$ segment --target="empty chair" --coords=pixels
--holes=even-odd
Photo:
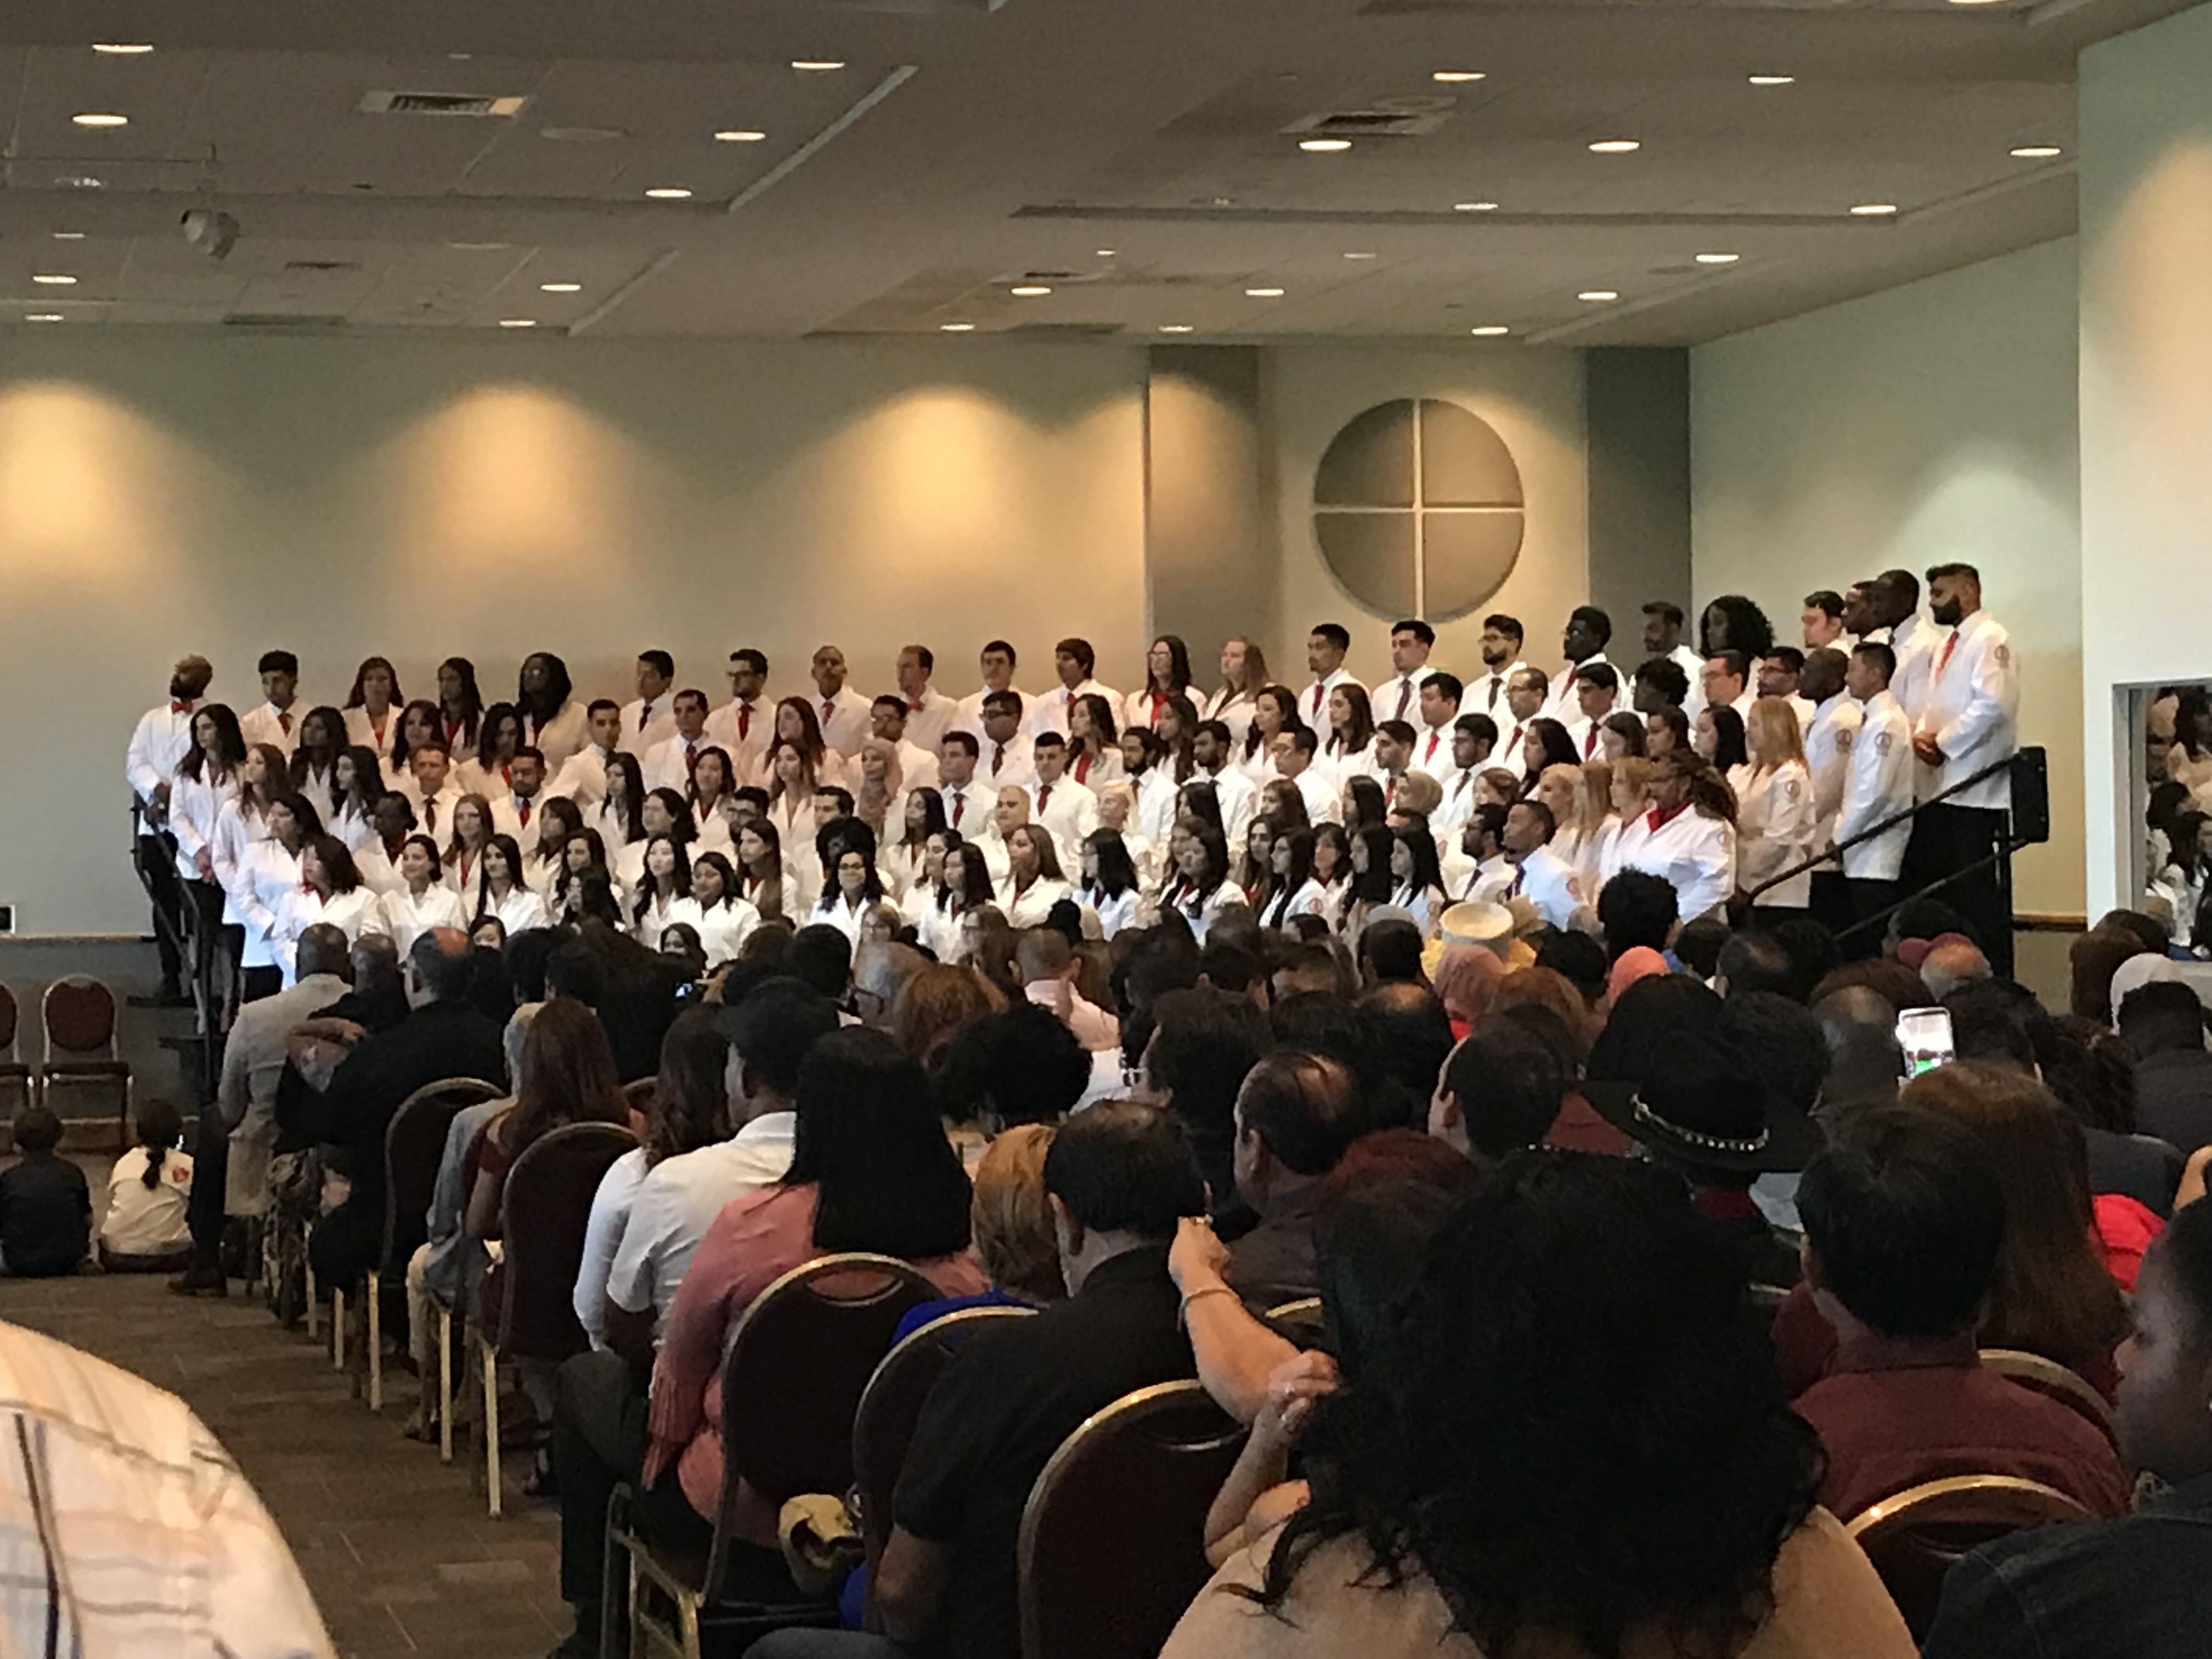
[[[478,1333],[483,1394],[483,1431],[489,1513],[495,1519],[503,1512],[499,1457],[498,1367],[501,1359],[552,1367],[589,1346],[574,1310],[573,1296],[591,1204],[608,1167],[637,1144],[626,1127],[589,1121],[568,1125],[546,1132],[520,1153],[506,1178],[501,1203],[501,1250],[493,1279],[487,1280],[485,1323]],[[441,1392],[451,1399],[450,1375],[441,1375]],[[447,1371],[446,1348],[441,1345],[441,1373]]]
[[[1204,1552],[1204,1522],[1210,1503],[1241,1452],[1246,1431],[1212,1401],[1200,1382],[1193,1380],[1158,1384],[1125,1396],[1082,1425],[1054,1454],[1033,1487],[1023,1515],[1018,1552],[1020,1614],[1024,1659],[1153,1659],[1209,1575]]]
[[[853,1426],[853,1503],[872,1569],[891,1530],[891,1498],[927,1397],[957,1347],[995,1320],[1032,1316],[1034,1310],[1011,1305],[988,1305],[957,1310],[911,1331],[878,1365],[860,1398]]]
[[[786,1273],[750,1304],[732,1334],[722,1371],[724,1474],[711,1543],[704,1557],[682,1557],[640,1535],[630,1523],[621,1492],[610,1515],[607,1546],[610,1583],[628,1577],[626,1592],[609,1597],[604,1652],[635,1652],[641,1642],[649,1652],[700,1659],[702,1627],[757,1634],[785,1625],[834,1622],[835,1610],[826,1601],[802,1596],[776,1562],[768,1572],[739,1540],[732,1524],[747,1487],[775,1507],[801,1493],[842,1493],[854,1483],[856,1420],[862,1397],[892,1345],[897,1325],[908,1309],[943,1294],[921,1271],[896,1258],[852,1252],[818,1258]],[[629,1607],[629,1637],[617,1640],[617,1607]]]
[[[1983,1349],[1979,1356],[1984,1368],[2069,1407],[2094,1425],[2118,1449],[2118,1434],[2111,1407],[2095,1388],[2069,1369],[2040,1355],[2012,1349]]]
[[[117,999],[104,983],[88,975],[71,975],[48,985],[40,1001],[45,1052],[38,1072],[40,1097],[52,1109],[52,1089],[55,1081],[120,1079],[119,1121],[127,1142],[132,1102],[131,1070],[118,1051]]]
[[[15,994],[3,984],[0,984],[0,1099],[4,1099],[6,1115],[11,1122],[15,1114],[29,1104],[32,1096],[32,1068],[21,1060],[19,1049],[19,1008]]]
[[[2057,1489],[2019,1477],[1990,1474],[1954,1476],[1918,1485],[1875,1504],[1847,1522],[1847,1531],[1869,1558],[1917,1640],[1924,1638],[1933,1620],[1944,1576],[1960,1557],[1995,1539],[2051,1521],[2081,1521],[2094,1518],[2088,1510]]]

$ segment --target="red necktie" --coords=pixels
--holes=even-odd
[[[649,702],[641,703],[641,711],[637,730],[641,733],[647,729],[649,721],[651,706]]]
[[[1517,723],[1506,744],[1506,750],[1510,751],[1519,743],[1523,728]]]
[[[1041,814],[1048,802],[1051,786],[1048,784],[1040,784],[1037,806]]]
[[[1586,731],[1584,750],[1584,760],[1591,758],[1597,743],[1599,729],[1598,724],[1593,720]]]
[[[425,830],[434,833],[435,829],[435,807],[434,799],[425,799]]]
[[[289,735],[292,728],[292,718],[288,711],[279,712],[278,718],[281,731],[286,735]]]
[[[954,828],[957,828],[964,808],[964,793],[956,791],[952,797],[952,808],[951,823]]]
[[[1085,783],[1091,760],[1089,750],[1079,750],[1073,769],[1075,779],[1079,784]]]
[[[519,822],[526,829],[530,822],[531,808],[529,802],[522,801],[519,807]]]
[[[1958,634],[1954,629],[1946,639],[1938,657],[1935,671],[1935,677],[1940,677],[1951,657],[1958,641]]]
[[[684,748],[684,755],[688,777],[696,778],[696,744],[693,740],[686,739]]]
[[[1001,743],[995,745],[994,755],[991,768],[991,774],[994,778],[1000,775],[1003,763],[1006,749],[1005,744]]]
[[[823,718],[825,725],[833,718],[835,711],[834,699],[825,698],[823,706]]]
[[[1430,732],[1423,758],[1425,764],[1433,760],[1439,740],[1437,734],[1433,729]]]
[[[1313,690],[1312,707],[1314,718],[1317,721],[1322,714],[1327,688],[1322,683],[1317,682]]]
[[[1401,720],[1405,719],[1413,694],[1412,681],[1408,678],[1401,682],[1401,693],[1396,709],[1395,718]]]

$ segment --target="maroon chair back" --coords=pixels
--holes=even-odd
[[[776,1506],[803,1492],[843,1494],[852,1484],[855,1421],[862,1394],[892,1345],[897,1326],[908,1310],[942,1294],[921,1271],[896,1258],[859,1252],[823,1256],[786,1273],[761,1293],[739,1317],[726,1352],[722,1386],[724,1478],[707,1583],[720,1584],[732,1539],[727,1524],[746,1486]]]
[[[1036,1310],[1019,1305],[983,1305],[948,1313],[910,1332],[878,1364],[859,1401],[853,1425],[853,1487],[868,1561],[872,1565],[890,1536],[892,1494],[928,1394],[957,1349],[979,1331],[1010,1317],[1030,1317]]]
[[[1847,1530],[1871,1561],[1917,1641],[1925,1638],[1934,1620],[1944,1577],[1960,1558],[1981,1546],[2012,1533],[2054,1521],[2077,1521],[2094,1518],[2085,1507],[2057,1489],[2017,1477],[1990,1474],[1955,1476],[1924,1483],[1886,1499],[1847,1522]]]
[[[0,1052],[4,1052],[9,1058],[14,1058],[19,1024],[19,1010],[15,994],[3,984],[0,984]]]
[[[1054,1455],[1031,1490],[1023,1517],[1018,1553],[1023,1659],[1153,1659],[1208,1576],[1203,1539],[1206,1512],[1241,1451],[1246,1433],[1194,1380],[1159,1384],[1128,1395],[1083,1423]]]
[[[550,1130],[523,1152],[507,1175],[502,1194],[502,1256],[497,1270],[499,1294],[495,1347],[504,1357],[556,1362],[584,1351],[589,1342],[574,1313],[573,1300],[591,1205],[608,1167],[638,1143],[624,1127],[604,1123],[581,1123]]]
[[[117,1007],[112,993],[102,983],[88,976],[74,975],[52,983],[42,1000],[42,1018],[49,1050],[82,1055],[112,1049],[116,1028]]]
[[[476,1078],[454,1078],[431,1083],[411,1093],[397,1109],[388,1126],[386,1140],[386,1205],[380,1272],[402,1274],[414,1250],[428,1240],[428,1215],[453,1118],[465,1106],[499,1097],[504,1091]]]
[[[1984,1349],[1979,1353],[1983,1366],[2020,1385],[2068,1407],[2099,1430],[2117,1452],[2118,1446],[2117,1428],[2111,1406],[2092,1384],[2068,1368],[2043,1356],[2017,1350]]]

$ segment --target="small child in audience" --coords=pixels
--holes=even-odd
[[[86,1256],[90,1241],[93,1205],[83,1171],[56,1153],[63,1133],[58,1117],[45,1107],[31,1107],[17,1115],[14,1129],[15,1146],[21,1156],[15,1164],[0,1173],[0,1269],[15,1277],[58,1276],[76,1272]]]
[[[118,1272],[169,1271],[187,1264],[191,1243],[186,1215],[194,1160],[179,1149],[185,1128],[179,1110],[167,1100],[155,1099],[138,1109],[135,1127],[139,1144],[123,1153],[110,1173],[108,1208],[100,1231],[99,1247],[102,1267]]]

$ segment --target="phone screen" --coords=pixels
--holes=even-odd
[[[1897,1037],[1905,1060],[1907,1078],[1913,1078],[1952,1061],[1955,1056],[1951,1015],[1947,1009],[1936,1007],[1902,1010],[1896,1024]]]

